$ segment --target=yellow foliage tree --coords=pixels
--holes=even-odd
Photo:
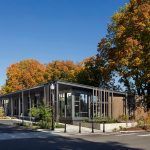
[[[150,100],[150,1],[148,0],[130,0],[130,2],[122,8],[116,13],[114,15],[111,22],[108,27],[108,32],[105,38],[101,40],[101,41],[98,45],[99,49],[98,50],[98,54],[100,57],[102,52],[107,54],[107,62],[105,67],[107,71],[108,70],[115,71],[122,77],[121,80],[127,87],[128,91],[131,91],[131,85],[133,85],[136,92],[140,95],[148,95],[147,99],[149,104]]]
[[[54,80],[60,80],[69,81],[73,81],[75,82],[76,80],[76,76],[80,70],[81,66],[78,64],[76,64],[69,60],[67,61],[60,61],[56,60],[58,61],[54,61],[46,65],[46,70],[45,77],[47,81]]]

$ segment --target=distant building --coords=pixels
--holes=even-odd
[[[88,118],[90,119],[94,117],[108,118],[117,118],[121,115],[126,115],[131,113],[129,107],[126,93],[111,90],[103,89],[96,87],[61,81],[48,82],[49,83],[38,86],[32,88],[14,92],[3,95],[0,96],[0,103],[4,108],[7,115],[19,117],[23,116],[29,119],[29,110],[33,107],[38,107],[44,104],[53,108],[54,112],[55,119],[58,121],[63,121],[65,117],[70,121],[82,120],[83,119]],[[54,87],[52,89],[51,86],[53,83]],[[66,110],[65,108],[66,105]]]

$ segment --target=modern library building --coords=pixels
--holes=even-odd
[[[102,88],[73,83],[62,81],[54,81],[45,84],[28,89],[21,90],[3,95],[0,96],[0,106],[3,106],[5,111],[6,115],[10,116],[30,118],[29,110],[33,107],[38,107],[41,105],[45,105],[53,109],[54,113],[55,120],[61,122],[66,118],[72,122],[77,120],[90,119],[94,117],[107,118],[117,118],[122,115],[129,115],[134,112],[130,111],[130,106],[134,104],[134,100],[127,95],[127,93],[119,92]]]

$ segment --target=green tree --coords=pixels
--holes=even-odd
[[[82,66],[81,70],[80,71],[77,76],[77,82],[83,84],[99,87],[117,90],[121,90],[119,86],[118,87],[114,85],[115,81],[112,78],[113,75],[111,71],[106,69],[106,61],[104,56],[102,57],[102,53],[100,57],[100,55],[90,57],[86,59],[81,62]]]
[[[102,66],[101,62],[99,58],[95,56],[91,56],[93,57],[90,57],[86,59],[81,62],[82,67],[80,71],[77,76],[77,82],[83,84],[99,87],[101,85],[99,84],[103,82],[102,70]]]

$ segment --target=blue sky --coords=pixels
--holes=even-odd
[[[28,59],[33,58],[38,60],[42,63],[47,63],[53,60],[72,60],[75,62],[80,62],[85,58],[90,56],[96,54],[97,45],[100,40],[106,33],[107,25],[109,22],[112,15],[129,0],[0,0],[0,85],[3,85],[5,83],[6,75],[6,70],[9,65],[16,62],[24,59]]]

